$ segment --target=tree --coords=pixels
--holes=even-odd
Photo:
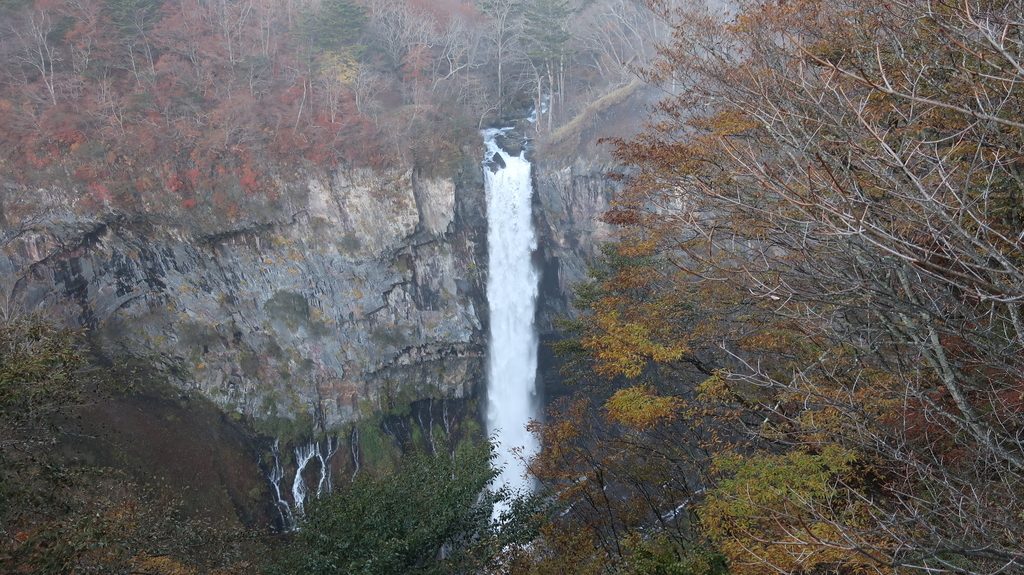
[[[889,573],[904,568],[975,573],[1020,569],[1024,559],[1016,542],[1024,536],[1020,505],[1024,463],[1020,393],[1024,339],[1019,306],[1023,293],[1020,153],[1024,147],[1021,2],[851,1],[839,2],[734,3],[729,14],[700,5],[671,10],[658,2],[653,7],[672,20],[675,34],[648,76],[679,88],[659,106],[660,119],[635,141],[621,143],[618,157],[633,167],[629,187],[606,218],[663,265],[658,283],[718,319],[702,326],[689,314],[654,319],[623,315],[638,298],[627,292],[615,306],[596,310],[585,320],[591,336],[581,344],[598,358],[626,358],[626,364],[605,361],[613,374],[633,375],[624,366],[679,361],[660,352],[677,342],[716,341],[720,347],[719,372],[700,387],[695,401],[735,410],[739,434],[717,444],[712,488],[698,515],[729,557],[733,570],[751,573],[818,571]]]
[[[510,63],[515,63],[521,60],[523,54],[519,44],[524,22],[522,15],[522,6],[520,0],[482,0],[476,4],[478,8],[489,20],[491,29],[487,37],[494,45],[495,68],[497,81],[496,88],[497,112],[500,118],[503,112],[506,96],[510,91],[506,89],[506,71]]]
[[[377,475],[361,474],[350,483],[309,503],[301,521],[288,557],[277,567],[282,572],[298,572],[314,574],[345,573],[372,575],[419,573],[476,573],[505,547],[530,534],[522,529],[530,506],[524,501],[514,502],[500,523],[492,523],[494,503],[511,500],[509,493],[484,491],[498,473],[489,465],[494,455],[492,445],[463,442],[451,453],[413,453],[405,456],[396,470]]]
[[[575,38],[583,47],[580,55],[591,58],[597,75],[604,80],[622,82],[634,79],[633,67],[641,64],[654,55],[654,43],[662,39],[667,29],[654,13],[641,4],[626,0],[606,0],[586,4],[578,16],[571,23],[571,29]]]
[[[33,76],[37,76],[45,87],[50,105],[56,106],[58,102],[58,87],[56,65],[64,58],[55,43],[54,32],[55,28],[48,12],[42,11],[37,12],[33,11],[25,16],[23,25],[16,27],[12,30],[21,43],[20,51],[15,60],[32,71]]]
[[[706,424],[677,397],[660,395],[651,385],[641,385],[617,391],[604,404],[592,401],[594,390],[569,401],[558,402],[548,414],[548,423],[533,422],[530,429],[540,437],[543,448],[530,464],[531,471],[544,486],[554,509],[541,529],[541,535],[515,565],[519,573],[692,573],[696,575],[718,573],[722,562],[707,550],[697,529],[690,502],[702,489],[705,460],[699,448]]]
[[[307,11],[300,14],[299,25],[299,35],[316,48],[322,50],[338,51],[343,47],[349,45],[358,38],[367,21],[367,17],[363,8],[348,0],[325,0],[316,11]]]
[[[10,573],[60,574],[93,572],[112,573],[139,573],[140,566],[161,563],[187,568],[203,568],[234,563],[244,542],[243,533],[179,514],[179,500],[164,493],[153,493],[131,482],[117,471],[84,466],[67,461],[60,442],[76,431],[75,416],[103,393],[80,333],[48,323],[40,318],[14,314],[0,319],[0,570]],[[153,563],[153,557],[166,557]]]
[[[736,409],[702,399],[700,384],[726,363],[702,338],[722,328],[724,321],[691,301],[705,301],[694,284],[675,285],[671,266],[651,250],[652,245],[626,242],[605,245],[591,272],[591,281],[575,286],[574,306],[582,313],[580,320],[561,322],[565,338],[554,345],[556,353],[566,362],[561,367],[577,390],[574,399],[556,404],[548,413],[545,422],[531,425],[544,447],[529,467],[553,497],[558,513],[550,517],[522,570],[529,573],[675,573],[708,574],[722,572],[722,558],[703,536],[694,504],[709,484],[712,471],[711,453],[734,444],[735,431],[728,422],[740,416]]]
[[[568,21],[578,11],[578,7],[569,0],[530,0],[524,3],[524,16],[522,41],[525,45],[526,53],[533,65],[535,82],[537,90],[535,104],[539,121],[546,113],[547,117],[547,131],[551,130],[556,103],[562,104],[562,90],[567,63],[567,56],[571,53],[566,44],[573,37],[568,30]]]
[[[107,14],[116,30],[126,37],[145,35],[152,27],[154,22],[159,19],[159,3],[155,0],[109,0],[103,4]]]
[[[4,419],[0,431],[0,450],[32,451],[33,445],[46,445],[59,429],[56,422],[58,417],[65,414],[81,401],[83,390],[81,385],[87,365],[76,332],[57,328],[39,319],[15,314],[11,317],[5,317],[0,325],[0,416]]]
[[[111,0],[104,4],[106,12],[121,40],[122,54],[127,57],[127,68],[136,80],[138,87],[153,81],[155,74],[155,58],[149,38],[149,33],[160,16],[158,0]],[[145,58],[144,67],[138,60],[139,55]]]

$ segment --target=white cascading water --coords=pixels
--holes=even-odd
[[[322,446],[319,441],[310,441],[304,445],[295,448],[296,469],[291,488],[292,504],[283,498],[282,483],[285,478],[285,473],[278,440],[270,447],[274,463],[266,475],[275,494],[275,501],[281,515],[282,527],[287,531],[295,529],[296,519],[302,515],[304,503],[311,492],[318,496],[331,491],[332,487],[330,461],[339,449],[338,438],[328,436]],[[318,479],[315,490],[311,491],[303,476],[307,466],[315,458],[319,464]]]
[[[537,246],[531,211],[532,189],[530,164],[523,153],[515,157],[501,150],[494,139],[504,130],[493,129],[484,131],[486,151],[484,172],[487,203],[489,272],[487,294],[490,310],[490,328],[487,424],[489,434],[496,439],[498,455],[496,463],[503,470],[495,482],[495,487],[507,486],[516,490],[527,491],[532,489],[533,480],[528,477],[525,462],[540,450],[536,438],[526,430],[527,423],[536,417],[537,403],[535,384],[538,342],[534,322],[539,275],[532,263],[532,254]]]
[[[304,503],[307,495],[311,492],[302,475],[310,461],[317,458],[319,465],[319,478],[314,494],[319,495],[332,490],[331,479],[330,461],[338,449],[338,441],[336,437],[328,436],[322,447],[319,441],[312,441],[303,446],[296,447],[294,452],[296,457],[297,469],[293,482],[292,493],[296,513],[302,514]]]
[[[294,525],[294,517],[290,505],[283,497],[281,487],[281,483],[285,476],[284,467],[282,466],[280,453],[279,440],[276,439],[272,447],[273,465],[267,475],[275,494],[275,502],[281,515],[282,523],[282,527],[286,530],[291,530]]]

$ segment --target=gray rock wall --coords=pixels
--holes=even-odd
[[[621,184],[606,175],[616,166],[583,158],[565,159],[550,158],[537,160],[535,176],[535,209],[540,238],[539,261],[543,268],[540,305],[538,311],[538,327],[543,338],[555,331],[551,323],[556,317],[572,315],[571,292],[573,284],[587,280],[590,262],[599,254],[600,245],[615,239],[615,229],[600,221],[599,217],[609,209],[612,197]]]
[[[284,189],[284,202],[261,218],[225,223],[209,214],[131,215],[110,213],[92,218],[73,213],[57,192],[18,190],[0,201],[0,305],[0,313],[24,307],[94,329],[108,350],[144,357],[171,374],[180,387],[205,394],[223,408],[261,418],[311,416],[325,428],[336,428],[381,407],[384,393],[415,399],[476,397],[485,379],[486,322],[486,211],[479,164],[468,160],[460,181],[415,178],[410,171],[341,170],[329,176],[311,177],[297,189]],[[584,159],[537,159],[535,167],[535,203],[540,247],[537,260],[544,272],[538,320],[542,337],[553,333],[552,318],[572,313],[569,294],[573,283],[586,279],[588,263],[603,242],[613,239],[613,230],[596,219],[606,209],[618,184],[604,174],[611,166]],[[13,194],[36,202],[20,212],[14,209]]]
[[[179,386],[203,393],[221,406],[259,418],[309,415],[326,428],[334,428],[380,406],[381,390],[398,387],[415,397],[459,398],[473,395],[482,382],[485,314],[486,223],[479,175],[458,187],[450,180],[418,180],[411,172],[354,170],[306,181],[307,191],[275,217],[216,229],[179,217],[113,214],[91,219],[52,209],[17,220],[8,214],[0,254],[0,288],[15,307],[37,310],[93,328],[107,348],[149,358],[174,375]]]

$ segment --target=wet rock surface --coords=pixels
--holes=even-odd
[[[573,284],[587,280],[590,264],[600,252],[600,245],[616,238],[614,227],[599,221],[600,216],[610,208],[610,202],[621,184],[607,175],[616,166],[584,158],[569,159],[543,158],[536,163],[535,188],[535,219],[540,239],[536,263],[542,268],[537,324],[542,337],[554,334],[553,320],[558,317],[571,316],[574,312],[570,303]]]
[[[481,190],[472,176],[458,188],[452,180],[419,180],[410,172],[337,171],[331,178],[309,178],[304,204],[295,205],[288,215],[267,221],[236,222],[226,229],[205,230],[188,222],[151,215],[110,214],[90,219],[54,210],[22,222],[17,233],[7,235],[0,251],[0,285],[8,298],[22,306],[93,329],[107,349],[151,359],[185,389],[202,393],[222,408],[260,418],[311,415],[321,428],[336,428],[379,405],[382,386],[396,380],[414,387],[422,397],[455,398],[473,395],[482,382],[485,314],[486,224]]]

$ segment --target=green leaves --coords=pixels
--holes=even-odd
[[[86,363],[76,333],[70,330],[58,328],[37,318],[17,317],[0,324],[0,419],[4,423],[0,433],[0,447],[35,440],[42,440],[44,429],[53,425],[53,417],[79,401],[82,391],[79,379],[84,378]]]
[[[568,20],[579,10],[572,2],[565,0],[528,0],[523,3],[524,17],[523,41],[527,46],[528,55],[533,59],[539,62],[543,62],[560,59],[566,55],[565,46],[572,36],[567,30]]]
[[[155,22],[159,16],[160,1],[156,0],[106,0],[105,5],[106,11],[115,28],[126,37],[134,37],[145,33]]]
[[[494,449],[489,443],[475,444],[464,442],[452,453],[427,454],[415,453],[406,456],[395,471],[376,475],[362,474],[343,487],[310,503],[287,557],[276,568],[282,573],[377,575],[474,573],[508,542],[508,536],[526,537],[529,533],[518,518],[512,517],[501,528],[491,520],[494,503],[508,499],[507,494],[483,491],[497,474],[490,464]],[[523,508],[521,502],[512,509]]]
[[[306,11],[301,14],[299,22],[299,36],[305,39],[313,46],[321,50],[336,51],[348,45],[357,39],[366,23],[367,19],[364,8],[349,0],[325,0],[316,11]]]

